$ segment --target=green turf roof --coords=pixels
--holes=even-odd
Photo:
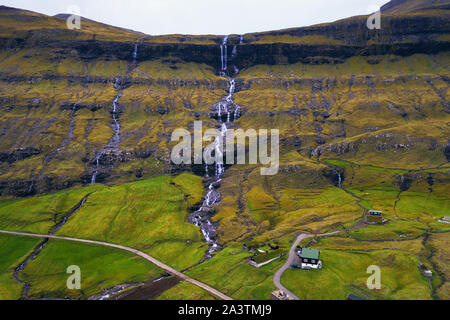
[[[304,258],[315,259],[319,259],[319,250],[315,249],[307,248],[303,248],[302,250],[301,257]]]

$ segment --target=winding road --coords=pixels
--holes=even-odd
[[[290,249],[288,258],[285,264],[281,268],[277,270],[273,278],[273,282],[276,287],[281,291],[287,295],[289,299],[294,300],[301,300],[297,296],[290,291],[281,284],[281,278],[283,274],[286,270],[290,268],[293,263],[296,253],[296,248],[301,241],[308,238],[314,237],[316,235],[312,234],[301,233],[294,242]],[[343,231],[336,231],[328,233],[317,235],[319,237],[330,236],[341,232]]]
[[[224,300],[232,300],[232,298],[213,288],[180,272],[176,270],[147,254],[138,250],[121,245],[98,241],[93,240],[81,239],[69,237],[49,235],[29,233],[16,232],[0,230],[0,234],[7,234],[11,235],[31,237],[40,238],[57,239],[78,242],[98,245],[105,246],[127,251],[135,254],[143,258],[152,263],[171,274],[176,276],[183,280],[191,283],[203,289],[217,297]]]

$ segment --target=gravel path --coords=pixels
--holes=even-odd
[[[273,281],[276,287],[287,295],[289,299],[296,300],[301,300],[297,296],[290,291],[281,284],[281,278],[284,272],[292,266],[296,253],[296,248],[301,241],[308,238],[314,237],[316,235],[312,234],[301,233],[294,242],[290,249],[288,258],[285,264],[281,268],[277,270],[273,278]],[[336,234],[343,231],[336,231],[334,232],[318,235],[316,236],[321,237],[328,236]]]

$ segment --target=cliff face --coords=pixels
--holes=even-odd
[[[25,196],[90,183],[94,174],[97,182],[115,183],[149,177],[158,174],[192,169],[173,166],[170,161],[170,135],[175,128],[192,128],[193,120],[203,120],[204,126],[215,127],[216,123],[210,118],[211,108],[227,91],[228,81],[219,75],[222,36],[150,36],[85,20],[81,30],[66,30],[64,16],[50,17],[26,11],[0,7],[0,191],[2,195]],[[293,152],[302,159],[332,157],[363,163],[410,169],[436,167],[448,161],[449,112],[448,93],[449,12],[444,2],[433,2],[433,7],[414,6],[404,11],[397,10],[404,5],[394,1],[383,10],[382,30],[367,30],[365,16],[346,19],[328,24],[269,32],[229,36],[227,60],[238,69],[228,69],[228,75],[236,77],[236,103],[242,106],[243,115],[235,125],[244,128],[280,128],[282,158]],[[326,167],[300,167],[285,157],[282,164],[285,174],[302,169],[310,182],[319,184],[336,183],[337,176]],[[115,141],[117,119],[120,123],[119,142]]]
[[[366,26],[367,16],[359,16],[321,25],[245,35],[242,42],[239,35],[230,35],[228,42],[231,48],[236,47],[238,54],[234,56],[232,50],[228,50],[228,61],[235,59],[234,63],[240,70],[259,64],[291,64],[297,62],[310,63],[340,63],[345,59],[354,56],[385,55],[389,54],[408,56],[416,53],[431,54],[448,51],[449,42],[446,36],[450,31],[448,2],[441,1],[432,5],[425,1],[416,1],[414,6],[408,1],[408,9],[400,10],[405,7],[404,1],[393,1],[383,7],[383,27],[379,30],[369,30]],[[132,62],[135,42],[139,40],[139,52],[138,61],[156,60],[169,57],[181,59],[186,62],[202,63],[207,64],[218,70],[220,62],[220,46],[223,36],[188,36],[184,35],[164,36],[148,36],[134,32],[97,23],[86,19],[82,19],[83,28],[79,30],[68,30],[65,25],[65,16],[49,17],[5,7],[1,7],[0,26],[3,26],[0,33],[0,42],[3,48],[25,49],[38,48],[56,50],[63,52],[75,52],[78,59],[85,61],[108,58]],[[416,11],[424,7],[423,11]]]

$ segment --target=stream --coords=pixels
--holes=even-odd
[[[99,152],[96,152],[95,159],[95,167],[91,177],[91,183],[92,185],[96,184],[97,175],[98,175],[100,167],[100,159],[104,153],[106,149],[120,149],[120,137],[121,125],[119,120],[120,110],[120,100],[122,96],[121,86],[123,81],[121,77],[116,77],[114,83],[114,89],[116,90],[117,94],[115,98],[112,103],[113,107],[111,114],[113,122],[111,126],[114,133],[107,145],[102,148]],[[137,40],[134,45],[134,49],[132,54],[134,66],[137,62],[139,45],[145,38]]]
[[[209,176],[210,169],[206,163],[204,181],[208,181],[208,190],[205,196],[201,207],[190,215],[189,221],[200,228],[205,239],[209,246],[209,249],[206,254],[205,261],[211,259],[214,253],[222,249],[216,237],[217,224],[212,222],[211,218],[214,213],[214,208],[217,203],[221,201],[221,194],[217,191],[225,173],[225,165],[222,163],[215,163],[214,176]],[[223,155],[223,143],[226,138],[228,130],[231,124],[240,117],[241,113],[240,106],[235,103],[233,99],[236,86],[235,79],[227,75],[228,65],[228,42],[229,36],[225,36],[220,47],[220,55],[221,69],[219,75],[227,78],[229,83],[228,86],[228,93],[219,102],[215,104],[212,110],[217,118],[220,135],[216,137],[215,143],[215,154]],[[233,70],[237,70],[235,66]],[[235,49],[232,50],[236,53]]]
[[[22,294],[22,299],[28,300],[31,285],[25,281],[19,279],[19,273],[23,271],[29,262],[35,260],[37,257],[47,244],[50,238],[45,238],[47,239],[42,240],[29,256],[25,258],[25,260],[19,264],[19,266],[15,268],[13,275],[14,280],[22,285],[23,285]],[[52,227],[52,228],[48,234],[53,236],[57,231],[61,229],[72,215],[79,211],[85,203],[90,195],[90,194],[85,196],[75,208],[75,209],[70,212],[64,216],[62,220]]]

